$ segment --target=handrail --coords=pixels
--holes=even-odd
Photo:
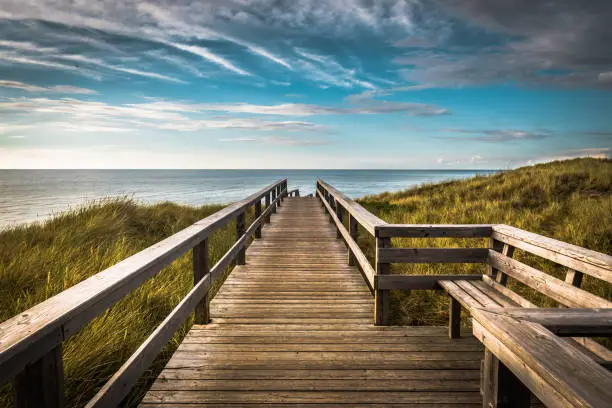
[[[359,254],[361,270],[373,270],[375,305],[375,324],[386,324],[389,312],[387,304],[389,290],[421,290],[465,287],[465,281],[481,280],[504,296],[529,309],[492,306],[485,310],[474,300],[470,308],[474,323],[474,334],[486,347],[484,377],[493,376],[492,371],[496,371],[494,384],[483,384],[483,387],[504,387],[503,382],[517,384],[512,374],[501,364],[494,363],[495,358],[512,368],[519,380],[545,402],[562,406],[595,406],[612,398],[610,389],[601,385],[612,381],[612,375],[575,346],[556,336],[580,336],[609,335],[612,331],[611,320],[612,302],[580,289],[583,272],[607,282],[612,282],[612,257],[607,255],[505,225],[487,224],[462,225],[428,224],[387,224],[322,180],[317,180],[316,193],[349,248],[349,256]],[[488,270],[486,275],[390,275],[390,263],[486,263]],[[488,238],[489,248],[392,248],[391,238]],[[565,282],[511,258],[516,247],[569,268]],[[534,309],[535,305],[505,287],[509,276],[569,308],[555,309]],[[356,243],[356,221],[376,238],[375,269],[371,266]],[[589,338],[573,338],[596,356],[609,356],[609,352],[602,353],[602,347]],[[529,398],[516,386],[517,399],[522,407]],[[350,214],[349,231],[343,226],[342,207]],[[458,322],[460,309],[451,307],[449,320]],[[483,388],[485,400],[497,395],[497,390]],[[557,350],[563,354],[563,365],[549,363],[558,360]],[[504,397],[513,392],[515,385],[503,391]],[[473,295],[479,298],[484,294],[479,292]],[[365,275],[371,285],[372,276]]]
[[[238,234],[236,243],[213,269],[213,275],[221,272],[246,245],[247,237],[256,233],[264,219],[273,211],[287,193],[287,179],[282,179],[192,225],[54,296],[39,304],[0,324],[0,385],[24,370],[26,366],[38,360],[58,347],[64,341],[95,317],[111,306],[184,253],[202,243],[216,230],[224,226],[234,218],[244,221],[244,215],[251,206],[255,205],[257,220],[244,233]],[[201,279],[188,296],[197,297],[204,291],[205,281]],[[270,206],[261,214],[261,200],[265,197]],[[184,304],[185,299],[177,308]]]
[[[327,183],[319,179],[317,181],[317,190],[323,189],[326,193],[331,195],[334,199],[334,201],[340,203],[350,215],[354,217],[371,235],[375,236],[376,232],[376,227],[387,224],[387,223],[368,211],[360,205]]]

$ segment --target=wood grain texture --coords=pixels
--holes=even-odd
[[[336,238],[336,226],[328,222],[326,213],[316,198],[288,197],[262,231],[262,239],[254,241],[246,252],[246,264],[236,266],[211,303],[211,324],[194,325],[142,402],[142,406],[221,406],[225,404],[279,406],[366,406],[382,403],[398,406],[444,406],[453,403],[456,407],[480,404],[479,371],[482,346],[471,336],[453,341],[448,340],[443,327],[379,327],[373,325],[374,304],[372,296],[358,268],[347,265],[346,246]],[[326,201],[336,219],[337,214]]]

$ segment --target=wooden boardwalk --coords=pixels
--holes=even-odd
[[[247,250],[247,264],[236,267],[211,303],[212,323],[193,327],[143,400],[141,407],[165,406],[234,406],[249,405],[282,406],[286,405],[355,406],[427,406],[450,407],[481,406],[479,371],[483,352],[482,345],[471,336],[450,341],[444,327],[382,327],[373,325],[373,297],[358,269],[347,265],[347,251],[317,199],[288,197],[263,230],[262,239],[256,240]]]

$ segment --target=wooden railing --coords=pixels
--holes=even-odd
[[[187,251],[193,249],[194,287],[86,406],[90,407],[104,407],[117,406],[129,392],[140,376],[149,366],[183,321],[195,310],[195,324],[206,324],[209,320],[209,306],[208,291],[211,285],[226,269],[231,263],[244,264],[246,247],[251,236],[261,237],[261,228],[287,195],[287,179],[282,179],[246,198],[227,207],[154,245],[91,277],[0,324],[0,384],[14,379],[15,405],[19,407],[62,407],[64,394],[63,382],[62,343],[86,324],[146,281]],[[217,230],[232,221],[236,220],[236,242],[214,266],[209,266],[208,238]],[[255,219],[247,229],[245,224],[246,214],[253,206]],[[262,212],[262,199],[266,201]]]
[[[612,332],[612,302],[580,289],[583,273],[608,283],[612,283],[612,257],[506,225],[404,225],[386,223],[322,180],[316,182],[316,194],[338,229],[338,236],[345,240],[349,251],[349,264],[357,264],[374,292],[375,306],[374,323],[381,326],[389,323],[389,290],[441,290],[445,288],[470,288],[465,282],[481,280],[491,288],[490,294],[520,307],[501,307],[481,292],[467,294],[481,299],[466,305],[473,317],[473,333],[486,347],[483,371],[483,395],[487,406],[495,407],[506,398],[511,398],[516,407],[529,400],[530,391],[549,406],[607,406],[612,400],[612,375],[606,369],[612,361],[612,352],[589,338],[573,336],[610,336]],[[486,266],[486,273],[462,275],[390,275],[392,263],[479,263]],[[488,247],[462,248],[393,248],[391,238],[488,238]],[[539,256],[569,268],[564,281],[512,258],[515,248]],[[556,301],[563,309],[542,309],[506,287],[510,278]],[[376,239],[376,251],[373,267],[357,243],[358,224]],[[458,327],[461,304],[451,299],[451,321]],[[348,232],[343,222],[343,211],[349,216]],[[570,342],[558,336],[574,337]]]

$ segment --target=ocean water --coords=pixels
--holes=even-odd
[[[470,177],[479,174],[491,174],[494,170],[259,170],[0,170],[0,229],[23,223],[41,221],[53,215],[101,198],[126,196],[141,202],[152,203],[166,201],[192,205],[228,203],[239,200],[281,178],[288,178],[289,189],[299,188],[302,195],[313,193],[316,179],[321,178],[349,196],[355,198],[387,191],[398,191],[425,183]]]

